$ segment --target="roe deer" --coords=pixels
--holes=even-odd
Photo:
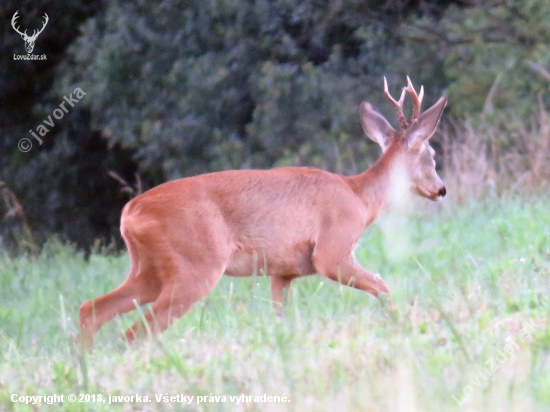
[[[315,273],[365,291],[377,297],[381,293],[386,294],[391,308],[390,290],[380,276],[364,269],[355,261],[353,251],[364,229],[375,220],[388,203],[393,170],[397,167],[404,171],[407,178],[407,190],[432,200],[446,195],[446,189],[435,168],[434,153],[428,142],[436,128],[446,103],[444,96],[421,115],[423,88],[417,94],[408,76],[399,101],[392,98],[384,77],[384,93],[396,109],[400,127],[396,131],[371,104],[364,102],[360,105],[361,122],[365,133],[382,148],[383,154],[368,170],[356,176],[343,176],[312,168],[289,167],[270,170],[241,170],[212,173],[166,182],[134,198],[122,210],[121,231],[130,255],[131,269],[127,279],[115,290],[83,304],[80,308],[80,338],[91,347],[95,332],[110,319],[135,308],[134,299],[139,305],[154,302],[145,317],[148,326],[138,321],[124,333],[130,343],[147,328],[153,333],[160,333],[215,287],[222,274],[239,277],[252,275],[256,268],[265,268],[271,279],[271,294],[275,304],[281,303],[293,279]],[[412,97],[413,106],[410,121],[404,116],[403,107],[406,92]]]

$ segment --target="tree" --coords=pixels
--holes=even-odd
[[[533,112],[537,94],[546,92],[550,78],[544,68],[550,66],[550,52],[548,48],[550,41],[550,30],[548,23],[550,16],[550,4],[543,0],[505,0],[481,1],[477,0],[468,8],[449,7],[439,20],[426,16],[417,20],[411,19],[403,33],[410,45],[418,52],[419,58],[431,59],[435,58],[443,63],[442,70],[447,81],[449,98],[453,101],[452,110],[455,115],[462,116],[483,112],[487,114],[497,109],[505,109],[525,116]]]

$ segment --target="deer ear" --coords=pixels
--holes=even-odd
[[[361,122],[364,131],[370,139],[374,141],[380,145],[383,151],[385,151],[389,145],[393,134],[395,131],[382,114],[379,113],[370,103],[362,102],[360,106]]]
[[[410,126],[409,130],[408,143],[409,147],[421,147],[422,143],[431,137],[435,131],[447,102],[446,96],[442,96],[433,106],[421,114]]]

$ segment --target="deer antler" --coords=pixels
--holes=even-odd
[[[13,28],[16,32],[22,36],[23,36],[26,41],[35,41],[38,36],[45,28],[47,24],[49,21],[49,16],[45,12],[43,17],[45,20],[41,29],[39,30],[34,30],[32,35],[30,36],[29,37],[26,33],[27,29],[23,32],[19,31],[19,26],[16,27],[16,21],[19,16],[18,15],[18,11],[16,11],[12,18],[12,19],[11,23]]]
[[[401,129],[407,129],[408,125],[406,118],[403,112],[403,107],[405,96],[405,88],[402,92],[398,102],[390,95],[387,82],[386,77],[384,77],[384,91],[385,95],[395,108],[396,108],[397,116]]]
[[[45,12],[43,17],[45,20],[41,29],[39,30],[35,30],[34,29],[33,34],[31,37],[32,40],[35,40],[39,34],[43,31],[47,24],[49,20],[49,18],[47,14]]]
[[[19,30],[19,26],[16,27],[16,21],[19,16],[18,15],[18,11],[16,11],[12,18],[12,19],[11,23],[14,30],[19,34],[26,37],[26,29],[24,33]]]
[[[422,101],[424,94],[424,89],[422,85],[419,94],[417,94],[411,81],[408,75],[407,77],[407,87],[404,88],[404,92],[407,91],[411,96],[413,103],[412,115],[411,116],[410,123],[414,122],[418,118],[420,114],[421,107]]]

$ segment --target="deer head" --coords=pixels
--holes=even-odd
[[[49,20],[48,14],[44,13],[44,20],[42,28],[39,30],[34,30],[31,36],[26,35],[26,30],[23,32],[20,31],[18,25],[16,28],[16,21],[18,17],[18,10],[13,15],[11,23],[13,28],[17,33],[21,35],[21,36],[25,42],[25,47],[28,54],[32,53],[34,48],[35,42],[39,34],[43,31]]]
[[[384,87],[385,95],[395,108],[399,124],[399,130],[395,130],[384,117],[370,104],[364,101],[361,105],[361,120],[364,131],[371,139],[379,144],[384,152],[391,147],[395,148],[398,158],[395,162],[404,172],[410,190],[419,195],[434,201],[440,196],[445,196],[446,189],[436,170],[434,157],[436,152],[429,144],[429,139],[434,133],[447,101],[444,95],[430,108],[421,114],[421,106],[424,93],[423,86],[418,94],[407,75],[407,86],[403,88],[400,98],[396,101],[389,93],[386,78],[384,78]],[[403,111],[404,100],[407,93],[411,96],[413,105],[410,120],[407,119]]]

